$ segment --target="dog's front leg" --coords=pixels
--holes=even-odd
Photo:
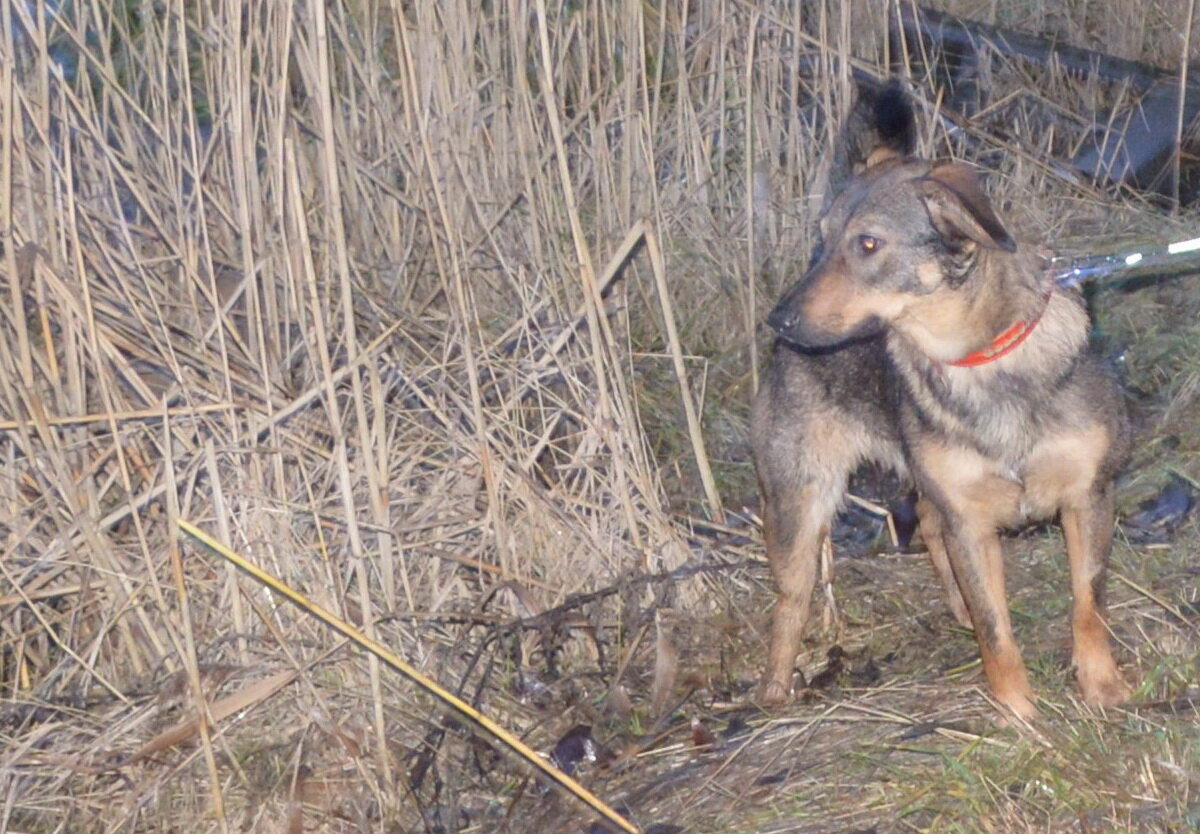
[[[1085,699],[1090,703],[1107,706],[1123,703],[1130,696],[1129,688],[1118,672],[1112,653],[1108,632],[1104,620],[1106,571],[1110,553],[1114,515],[1111,489],[1106,485],[1094,489],[1082,500],[1065,504],[1061,511],[1061,518],[1070,566],[1074,606],[1073,617],[1073,657],[1078,681]]]
[[[1024,664],[1014,638],[1006,598],[1002,547],[997,530],[1017,516],[1022,486],[1000,474],[992,461],[961,445],[929,439],[914,438],[912,458],[920,489],[935,512],[929,517],[932,530],[940,532],[953,581],[963,598],[980,648],[984,671],[995,699],[1024,719],[1037,714]],[[936,544],[930,545],[934,563],[941,573],[945,572]]]
[[[787,489],[764,489],[764,532],[767,558],[779,593],[773,616],[768,662],[758,696],[759,702],[770,707],[785,703],[791,695],[794,664],[808,616],[823,542],[827,536],[840,492],[827,483]]]
[[[1003,555],[1000,539],[993,524],[951,513],[947,515],[946,543],[955,578],[968,608],[981,654],[984,671],[990,688],[997,701],[1021,718],[1030,718],[1037,714],[1025,667],[1013,634],[1005,590]]]

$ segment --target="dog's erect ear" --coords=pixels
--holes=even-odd
[[[946,163],[937,166],[918,182],[926,209],[935,228],[946,242],[959,247],[968,241],[988,248],[1014,252],[1016,244],[995,213],[973,170],[963,163]]]
[[[842,192],[853,176],[888,159],[902,159],[912,154],[916,144],[915,116],[911,102],[901,82],[895,79],[883,87],[875,82],[859,82],[854,104],[842,125],[833,151],[825,208]]]
[[[899,80],[892,80],[878,94],[873,103],[873,117],[875,127],[882,145],[891,149],[901,156],[909,156],[914,152],[916,145],[916,126],[913,105]]]
[[[915,116],[912,103],[899,80],[893,80],[880,90],[862,93],[862,106],[871,108],[870,120],[873,127],[875,146],[866,155],[864,167],[868,169],[888,160],[906,158],[914,152],[916,144],[916,133]]]

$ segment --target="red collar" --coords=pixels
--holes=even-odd
[[[1025,341],[1037,326],[1049,304],[1052,290],[1046,294],[1046,302],[1036,317],[1030,321],[1019,320],[999,335],[988,345],[958,360],[944,363],[956,367],[977,367],[994,361],[1014,351]]]

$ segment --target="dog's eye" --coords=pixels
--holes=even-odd
[[[862,255],[870,255],[876,253],[882,246],[882,241],[873,236],[864,234],[865,235],[859,235],[856,241],[857,250]]]

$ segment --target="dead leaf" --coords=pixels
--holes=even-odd
[[[270,697],[296,679],[298,672],[288,671],[260,680],[235,693],[212,703],[208,709],[214,725],[228,717],[251,707]],[[132,755],[131,761],[138,761],[178,745],[198,734],[200,723],[198,716],[193,715],[160,733]]]

